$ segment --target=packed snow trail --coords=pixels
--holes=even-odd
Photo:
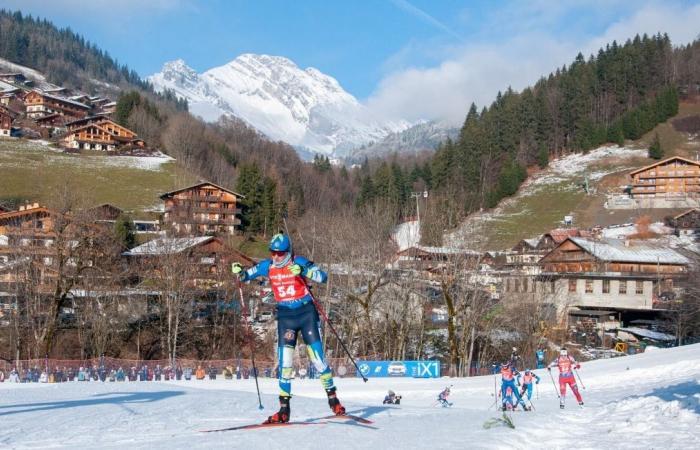
[[[583,363],[579,372],[586,386],[582,393],[586,408],[580,410],[571,395],[567,395],[565,410],[560,411],[556,394],[545,370],[534,371],[543,379],[538,385],[539,399],[532,395],[536,411],[512,413],[515,429],[500,425],[484,428],[485,421],[502,416],[494,407],[494,376],[455,379],[372,379],[366,384],[359,379],[337,378],[339,397],[351,414],[373,420],[372,426],[341,420],[323,420],[330,412],[319,380],[295,380],[291,411],[293,421],[317,420],[327,422],[317,426],[297,426],[218,433],[200,433],[206,429],[217,429],[261,422],[277,409],[277,381],[272,379],[260,379],[265,410],[258,411],[254,380],[235,380],[119,383],[77,382],[58,384],[22,384],[0,383],[0,447],[19,448],[72,448],[79,446],[106,448],[152,449],[267,448],[276,445],[305,449],[352,448],[506,448],[683,448],[696,441],[700,420],[700,345],[669,349],[649,349],[646,354]],[[451,384],[451,408],[431,407],[440,391]],[[381,405],[388,388],[402,396],[401,405]]]

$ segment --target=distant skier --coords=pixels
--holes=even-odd
[[[515,377],[519,375],[519,373],[513,364],[511,360],[507,361],[500,365],[500,369],[502,381],[501,387],[502,407],[504,411],[507,409],[507,392],[509,388],[515,396],[518,403],[520,403],[525,410],[530,410],[525,404],[518,391],[515,384]],[[512,406],[515,408],[516,404]]]
[[[393,390],[389,390],[383,401],[383,404],[400,404],[401,396],[396,394]]]
[[[560,354],[555,360],[551,362],[546,370],[551,371],[551,368],[556,366],[559,370],[560,404],[560,408],[564,409],[565,405],[566,385],[569,385],[577,400],[579,405],[583,407],[584,403],[578,389],[574,375],[573,370],[580,368],[580,364],[571,356],[568,353],[566,349],[561,349]]]
[[[536,350],[535,355],[536,357],[537,369],[541,369],[545,367],[546,363],[546,350],[541,347]]]
[[[437,402],[438,401],[440,403],[442,407],[450,407],[454,404],[450,402],[449,403],[448,398],[451,392],[450,387],[446,387],[438,396]]]
[[[308,355],[327,395],[329,406],[335,415],[345,415],[345,409],[337,397],[331,369],[325,361],[323,345],[320,335],[320,319],[307,284],[307,279],[319,283],[325,283],[328,275],[312,262],[303,257],[293,255],[290,238],[282,233],[274,235],[269,245],[271,257],[246,270],[238,263],[232,264],[232,271],[244,282],[260,277],[268,277],[275,298],[277,315],[279,382],[280,393],[279,397],[280,407],[279,411],[268,418],[267,423],[284,423],[290,420],[291,381],[294,373],[293,360],[298,334],[301,334],[306,346]]]
[[[512,351],[510,359],[511,366],[515,369],[517,369],[518,363],[521,359],[521,357],[519,356],[517,347],[512,347]]]
[[[517,374],[517,383],[521,385],[521,390],[520,394],[523,398],[526,392],[527,394],[527,399],[531,406],[531,400],[533,389],[533,380],[535,380],[535,384],[539,384],[540,378],[529,369],[526,369],[522,375],[522,385],[521,382],[521,374]]]

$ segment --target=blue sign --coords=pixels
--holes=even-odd
[[[402,377],[425,378],[436,378],[440,377],[440,361],[358,361],[358,366],[362,375],[366,377]]]

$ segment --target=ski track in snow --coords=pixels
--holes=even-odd
[[[492,449],[572,448],[617,449],[662,448],[694,448],[700,423],[700,344],[672,349],[649,349],[646,354],[583,363],[580,373],[587,388],[581,392],[587,405],[580,410],[569,392],[566,410],[560,411],[551,379],[545,370],[536,371],[542,379],[533,398],[535,412],[513,412],[514,430],[501,425],[484,430],[484,421],[501,416],[493,407],[494,376],[432,379],[372,378],[365,384],[359,379],[337,379],[339,395],[349,412],[374,420],[374,429],[353,422],[335,421],[316,426],[203,433],[197,431],[260,422],[277,409],[276,380],[260,379],[265,410],[258,411],[254,380],[235,380],[119,383],[77,382],[58,384],[22,384],[0,383],[0,447],[23,449],[80,447],[146,449],[268,448],[279,444],[306,449],[426,448],[435,449],[477,448]],[[326,416],[329,412],[320,380],[295,380],[293,384],[292,420],[299,421]],[[453,408],[433,407],[437,394],[447,385],[452,385]],[[403,396],[402,406],[382,405],[381,401],[388,388]]]

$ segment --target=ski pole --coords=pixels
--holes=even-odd
[[[359,373],[363,380],[363,382],[367,382],[368,380],[359,368],[355,360],[336,330],[333,325],[326,313],[311,291],[309,289],[309,293],[316,308],[319,313],[331,330],[340,344],[343,349],[356,369],[357,373]]]
[[[356,369],[356,373],[359,373],[365,384],[368,380],[359,368],[355,360],[338,334],[326,313],[307,285],[307,289],[317,310],[331,330]],[[287,236],[290,236],[286,218],[284,214],[282,218]],[[293,256],[293,249],[290,238],[290,250]],[[306,280],[301,279],[306,283]]]
[[[558,389],[557,391],[557,387],[550,369],[548,367],[548,372],[552,381],[553,385],[555,389],[555,391],[559,399],[561,399],[561,397],[559,391]]]
[[[575,374],[578,378],[579,382],[584,390],[587,388],[585,386],[581,379],[580,375],[576,369],[573,369],[573,370]]]
[[[246,323],[246,337],[251,353],[251,357],[253,372],[256,388],[259,404],[259,408],[260,410],[264,409],[261,400],[261,396],[258,381],[257,371],[255,363],[255,346],[253,340],[252,325],[248,322],[249,314],[246,302],[244,301],[242,285],[239,279],[238,284],[239,293],[243,316]]]

